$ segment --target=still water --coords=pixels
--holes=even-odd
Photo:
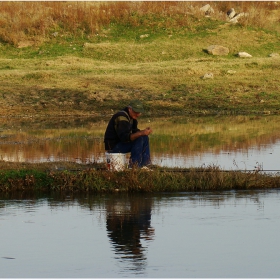
[[[234,170],[251,170],[280,171],[279,159],[280,155],[280,116],[261,116],[256,117],[240,116],[211,117],[187,119],[182,120],[174,118],[166,120],[140,121],[140,128],[151,126],[154,132],[150,137],[152,163],[165,167],[178,167],[185,168],[207,166],[217,166],[223,169]],[[2,120],[2,130],[0,129],[0,160],[18,162],[47,162],[67,161],[83,163],[105,162],[103,136],[106,126],[106,122],[95,122],[91,119],[81,120],[70,120],[66,118],[50,120],[11,120]]]
[[[51,195],[44,197],[1,196],[0,201],[0,222],[1,232],[0,255],[0,278],[121,278],[125,277],[164,278],[230,278],[280,278],[279,258],[280,254],[279,232],[280,228],[280,189],[270,191],[235,191],[219,193],[186,193],[151,195],[114,195],[70,197],[56,197]]]

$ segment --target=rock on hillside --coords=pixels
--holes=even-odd
[[[228,55],[229,51],[230,50],[226,47],[225,47],[218,45],[213,45],[209,46],[206,50],[209,54],[216,55]]]

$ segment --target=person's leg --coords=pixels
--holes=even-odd
[[[142,162],[142,166],[146,166],[150,164],[151,164],[150,151],[149,141],[149,137],[147,136],[143,136],[144,139],[143,143],[143,147]]]
[[[109,152],[114,153],[127,153],[131,152],[132,146],[132,142],[122,143],[120,142]]]
[[[131,155],[131,160],[132,164],[141,167],[145,166],[151,163],[150,156],[149,140],[148,136],[141,136],[132,142]]]
[[[145,166],[151,163],[150,156],[149,140],[148,136],[142,136],[131,142],[125,143],[121,143],[121,142],[116,145],[111,152],[112,153],[129,153],[130,151],[131,155],[130,160],[131,160],[130,165],[140,167]]]

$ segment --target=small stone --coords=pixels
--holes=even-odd
[[[249,58],[253,56],[246,52],[240,52],[236,54],[238,55],[236,56],[244,58]]]
[[[213,79],[214,76],[213,73],[205,73],[207,74],[203,74],[205,75],[200,78],[204,79]]]
[[[141,39],[149,37],[149,34],[142,34],[144,35],[140,35],[140,37]]]
[[[277,53],[272,53],[268,56],[271,57],[280,57],[280,55]]]
[[[212,7],[208,4],[206,4],[206,5],[200,8],[200,11],[204,13],[205,15],[209,15],[214,13],[214,11]]]

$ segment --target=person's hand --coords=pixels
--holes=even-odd
[[[133,141],[139,137],[147,135],[145,136],[147,136],[152,133],[152,129],[149,127],[145,128],[147,129],[141,130],[140,130],[130,135],[130,140]]]
[[[148,135],[152,133],[152,129],[149,127],[147,127],[144,131],[143,129],[144,135]]]

